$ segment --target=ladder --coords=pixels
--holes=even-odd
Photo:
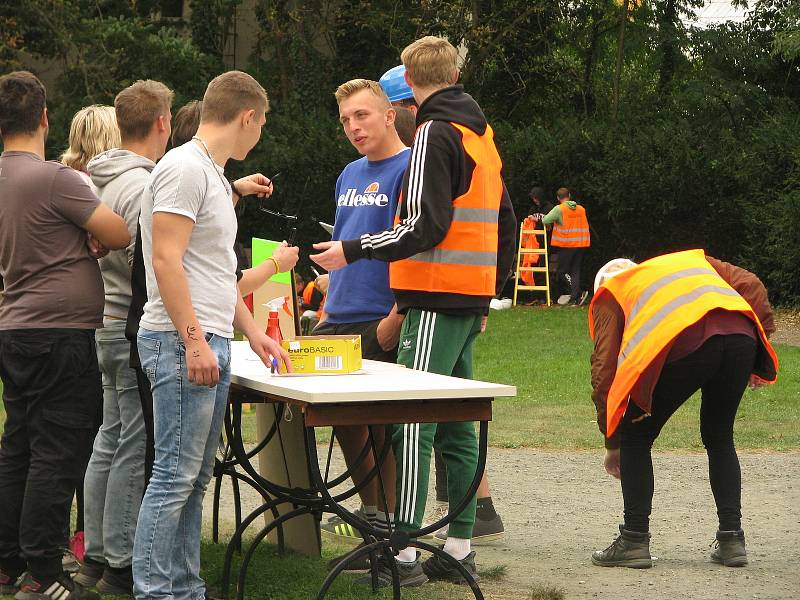
[[[526,218],[520,226],[520,232],[518,250],[514,292],[513,305],[517,306],[518,291],[545,291],[547,307],[551,305],[549,273],[549,263],[547,241],[547,231],[543,225],[541,229],[531,228],[531,219]],[[539,273],[544,273],[544,285],[528,285],[524,282],[520,283],[522,272]],[[538,255],[544,257],[544,266],[522,266],[523,256]],[[538,248],[530,249],[523,246],[524,238],[529,235],[541,236],[542,241]]]

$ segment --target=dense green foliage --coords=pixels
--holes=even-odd
[[[422,34],[444,34],[466,51],[462,83],[480,102],[496,130],[508,185],[519,214],[528,214],[527,189],[542,184],[550,193],[565,184],[586,207],[596,233],[586,272],[616,254],[642,259],[672,249],[702,246],[718,257],[747,266],[764,278],[776,303],[800,304],[800,8],[791,0],[751,0],[747,20],[703,29],[690,25],[699,0],[639,0],[630,2],[627,15],[615,0],[408,0],[311,0],[304,2],[255,0],[255,15],[260,29],[247,68],[271,93],[272,109],[263,140],[244,164],[233,165],[233,171],[281,172],[272,206],[329,221],[333,216],[332,188],[341,166],[357,156],[339,131],[332,92],[339,83],[356,76],[376,77],[398,63],[401,49]],[[231,44],[234,12],[246,4],[237,0],[191,0],[191,16],[187,20],[161,19],[159,9],[176,3],[170,0],[10,0],[0,5],[0,72],[45,59],[57,62],[61,76],[51,90],[51,157],[63,150],[71,113],[90,102],[111,102],[116,91],[139,77],[161,79],[177,91],[176,104],[201,96],[206,82],[223,69],[226,44]],[[243,236],[285,237],[283,225],[259,211],[252,200],[240,220]],[[323,236],[310,217],[300,223],[299,240],[305,245]]]

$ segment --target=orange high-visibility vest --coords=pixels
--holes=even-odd
[[[397,289],[484,296],[495,296],[498,235],[498,216],[503,190],[501,174],[502,162],[493,141],[493,131],[488,124],[485,134],[480,136],[468,128],[456,123],[449,123],[461,133],[464,150],[475,164],[468,191],[453,200],[453,219],[449,230],[444,239],[435,247],[406,259],[389,263],[390,288]],[[395,224],[399,223],[399,216],[395,217]],[[400,204],[406,200],[400,197]]]
[[[748,302],[723,279],[706,259],[702,248],[664,255],[651,259],[618,274],[601,285],[595,294],[589,309],[589,333],[594,340],[593,304],[604,294],[611,293],[625,314],[625,323],[615,376],[607,397],[607,437],[611,437],[627,409],[630,393],[641,375],[658,355],[684,330],[697,322],[712,310],[721,309],[743,313],[756,324],[761,344],[766,354],[767,366],[758,374],[777,374],[778,359],[757,316]],[[778,376],[773,375],[767,382],[773,383]]]
[[[522,234],[521,247],[529,250],[538,249],[541,247],[538,241],[536,234]],[[532,267],[539,263],[541,255],[537,254],[524,254],[521,263],[521,267]],[[535,285],[534,277],[534,273],[530,271],[520,271],[520,278],[524,284],[532,286]],[[531,217],[526,217],[523,222],[523,230],[532,230],[536,229],[537,222]]]
[[[590,231],[585,209],[580,205],[576,205],[574,210],[570,209],[565,202],[560,205],[561,210],[562,224],[554,223],[551,241],[551,245],[557,247],[590,247]]]
[[[315,287],[314,281],[310,281],[305,287],[302,293],[302,299],[303,303],[307,305],[311,305],[313,298],[313,294]]]

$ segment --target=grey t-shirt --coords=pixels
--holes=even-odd
[[[98,261],[89,256],[86,244],[87,234],[83,228],[100,203],[86,182],[76,171],[57,162],[47,162],[30,152],[7,151],[0,154],[0,271],[6,287],[0,296],[0,330],[42,328],[101,329],[104,292]]]
[[[236,258],[233,249],[237,227],[230,186],[223,176],[223,169],[214,163],[195,142],[191,141],[166,153],[154,169],[142,196],[140,222],[143,254],[146,271],[148,298],[140,324],[142,328],[157,331],[176,330],[161,299],[152,263],[152,218],[154,213],[164,212],[182,215],[191,219],[194,225],[183,260],[192,304],[203,331],[229,338],[233,338],[233,319],[237,300],[236,271]]]

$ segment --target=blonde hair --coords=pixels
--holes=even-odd
[[[266,91],[253,77],[246,73],[239,71],[229,71],[214,78],[208,85],[202,101],[201,118],[201,123],[212,122],[220,124],[226,124],[232,121],[243,111],[252,109],[257,111],[262,110],[269,112],[269,99]]]
[[[86,166],[92,158],[103,152],[112,148],[119,147],[121,142],[119,129],[117,125],[114,108],[110,106],[100,105],[92,105],[83,108],[76,113],[72,120],[69,135],[69,146],[61,157],[61,162],[67,166],[79,171],[86,171]]]
[[[391,102],[380,84],[376,81],[358,78],[346,82],[340,85],[335,92],[335,97],[338,105],[347,98],[362,90],[369,89],[381,102],[386,109],[391,108]]]
[[[161,82],[150,80],[139,80],[117,94],[114,104],[123,142],[142,140],[147,137],[153,126],[154,121],[160,116],[167,116],[173,100],[174,92]]]
[[[410,78],[417,87],[446,87],[454,84],[456,80],[458,54],[456,49],[447,39],[433,36],[426,36],[411,43],[401,52],[401,60]]]

